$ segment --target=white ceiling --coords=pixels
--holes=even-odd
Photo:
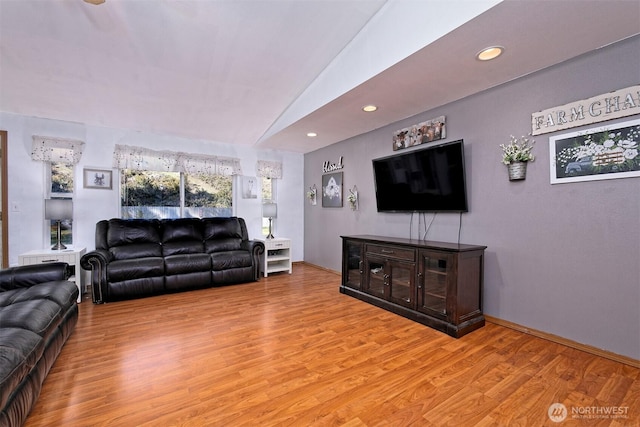
[[[315,0],[108,0],[98,7],[79,0],[0,0],[0,111],[117,128],[131,129],[218,142],[252,145],[261,149],[281,149],[306,153],[467,96],[640,33],[640,0]],[[504,56],[484,64],[474,59],[476,52],[492,44],[505,46]],[[373,102],[380,107],[376,113],[362,113],[361,106]],[[304,136],[310,130],[319,133],[315,139]]]

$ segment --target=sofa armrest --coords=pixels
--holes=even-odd
[[[29,287],[42,283],[53,281],[58,281],[67,280],[70,276],[70,272],[69,265],[65,262],[50,263],[27,265],[12,267],[0,271],[0,291],[5,291],[13,289]]]
[[[254,240],[246,240],[248,241],[243,241],[241,244],[241,248],[249,251],[254,255],[258,256],[263,254],[265,249],[264,243],[260,241]]]
[[[109,262],[113,260],[113,256],[109,251],[101,249],[97,249],[83,255],[80,260],[80,264],[82,268],[91,272],[90,280],[92,289],[92,298],[94,303],[99,304],[104,302],[103,298],[103,294],[106,290],[107,283],[106,268]]]
[[[94,267],[95,263],[102,263],[104,266],[113,260],[113,255],[109,251],[101,249],[95,249],[95,250],[88,252],[80,258],[80,263],[82,268],[86,270],[90,270]]]
[[[244,240],[241,244],[241,248],[246,250],[250,252],[252,256],[254,268],[254,280],[260,280],[260,269],[261,255],[264,253],[265,249],[264,243],[262,241],[252,240]]]

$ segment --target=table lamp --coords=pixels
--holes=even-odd
[[[262,216],[269,219],[269,234],[265,237],[268,239],[273,239],[274,237],[272,233],[272,219],[277,217],[277,203],[264,203],[262,206]]]
[[[67,219],[72,219],[73,215],[73,203],[71,199],[45,199],[45,219],[50,220],[55,220],[57,223],[57,243],[50,249],[55,250],[61,250],[66,249],[66,246],[61,243],[61,221]]]

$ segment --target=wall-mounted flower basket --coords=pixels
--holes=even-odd
[[[519,139],[511,135],[510,138],[511,142],[507,145],[501,144],[500,146],[503,152],[502,163],[506,165],[508,170],[509,181],[524,180],[526,177],[527,162],[536,160],[531,151],[535,141],[523,136]]]
[[[508,165],[507,164],[509,180],[512,181],[520,180],[524,180],[526,177],[527,162],[513,162]]]

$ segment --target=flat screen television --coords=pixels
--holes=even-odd
[[[376,199],[378,212],[468,212],[466,189],[464,150],[463,139],[422,149],[416,149],[403,153],[373,160],[373,165]]]

